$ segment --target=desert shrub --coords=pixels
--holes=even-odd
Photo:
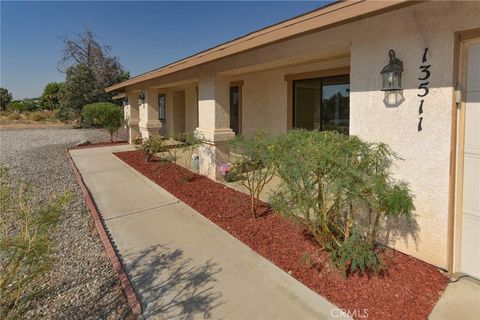
[[[2,298],[0,304],[0,319],[21,318],[28,309],[31,301],[42,291],[42,286],[39,282],[44,274],[51,268],[53,261],[53,252],[56,246],[53,236],[68,197],[67,195],[52,199],[39,205],[31,200],[29,189],[17,181],[12,181],[7,169],[0,165],[0,205],[1,209],[0,222],[0,270],[0,290]]]
[[[165,149],[166,145],[165,141],[163,137],[159,135],[151,135],[150,137],[145,139],[139,138],[133,140],[133,144],[134,144],[136,149],[143,153],[146,162],[150,162],[152,159],[155,153],[159,153]]]
[[[110,140],[113,141],[113,134],[122,126],[123,122],[123,114],[122,109],[118,106],[112,103],[104,102],[100,102],[96,103],[90,104],[84,106],[82,110],[82,123],[87,126],[101,127],[105,129],[109,132],[110,136]]]
[[[46,116],[40,112],[33,112],[28,115],[28,118],[33,121],[42,121],[46,120]]]
[[[259,202],[259,197],[265,186],[273,178],[274,172],[274,163],[272,160],[270,151],[273,147],[272,143],[272,139],[267,136],[265,132],[259,131],[248,137],[238,136],[230,141],[231,150],[234,154],[232,158],[233,162],[233,170],[236,176],[241,176],[239,182],[248,190],[251,201],[251,213],[255,219],[258,213],[257,211]]]
[[[11,113],[6,117],[10,120],[18,120],[22,119],[22,117],[20,113],[14,112],[12,113]]]
[[[277,139],[272,148],[272,157],[277,174],[282,180],[281,186],[271,198],[271,204],[276,210],[302,224],[311,232],[316,241],[329,252],[333,262],[343,271],[377,271],[381,262],[378,247],[375,241],[386,216],[401,216],[411,219],[414,207],[411,193],[406,183],[396,181],[391,177],[390,166],[397,157],[386,144],[367,143],[354,136],[347,136],[334,132],[293,130]]]

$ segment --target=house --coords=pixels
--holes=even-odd
[[[130,138],[195,130],[209,142],[200,149],[200,172],[215,180],[219,172],[218,166],[229,158],[228,140],[236,134],[248,135],[255,129],[265,129],[274,135],[298,127],[314,130],[338,130],[374,142],[386,142],[403,160],[395,163],[395,176],[408,182],[415,196],[418,232],[415,236],[393,237],[390,244],[399,250],[451,272],[463,272],[478,278],[480,271],[480,2],[463,2],[349,1],[336,3],[257,31],[107,88],[108,92],[116,92],[126,96],[125,111]]]

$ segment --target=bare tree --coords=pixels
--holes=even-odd
[[[73,38],[69,37],[63,37],[64,47],[61,58],[57,66],[60,71],[66,73],[66,84],[62,94],[61,105],[61,109],[69,111],[64,114],[72,114],[78,116],[84,104],[97,102],[107,102],[111,101],[112,93],[105,93],[104,89],[109,86],[129,78],[129,73],[124,70],[119,61],[118,57],[112,55],[110,46],[102,44],[97,37],[89,28],[85,27],[84,31]],[[76,85],[80,78],[82,86]]]

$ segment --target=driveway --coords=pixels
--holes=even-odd
[[[116,158],[111,152],[131,150],[131,146],[121,146],[76,150],[70,152],[105,221],[106,225],[144,309],[144,317],[154,319],[190,319],[203,318],[226,319],[329,319],[335,306],[259,255],[188,206]],[[332,315],[337,315],[339,310],[334,310]]]

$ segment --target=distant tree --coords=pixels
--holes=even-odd
[[[63,83],[51,82],[46,85],[43,92],[42,97],[45,107],[51,110],[59,108],[60,104],[60,92],[63,85]]]
[[[6,108],[8,105],[12,100],[12,95],[6,88],[0,87],[0,111],[6,110]]]
[[[98,93],[95,87],[95,79],[91,70],[85,64],[79,64],[74,66],[69,67],[66,73],[66,80],[60,91],[60,111],[58,115],[60,119],[65,121],[79,118],[83,106],[97,101]]]
[[[62,117],[79,118],[81,111],[81,107],[87,104],[95,102],[111,102],[113,94],[104,92],[105,88],[129,78],[129,73],[124,70],[117,57],[111,55],[111,48],[99,42],[92,31],[87,28],[75,39],[64,37],[64,43],[65,47],[62,53],[62,57],[59,63],[59,69],[66,73],[66,78],[65,85],[61,92],[60,104]]]

